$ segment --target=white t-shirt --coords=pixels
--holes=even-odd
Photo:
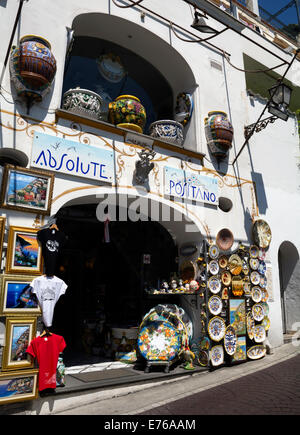
[[[39,304],[42,310],[43,320],[44,324],[48,327],[52,326],[52,322],[54,310],[55,305],[61,295],[65,293],[67,286],[64,281],[59,278],[55,276],[51,277],[45,276],[39,276],[32,281],[31,285],[33,289],[33,293],[36,294]]]

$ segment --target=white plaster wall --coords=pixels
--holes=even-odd
[[[4,90],[0,96],[1,122],[0,146],[20,148],[30,155],[33,131],[37,129],[46,133],[60,136],[72,134],[75,141],[79,136],[64,121],[55,126],[55,109],[60,106],[67,39],[67,27],[71,28],[74,19],[81,14],[94,13],[108,14],[106,20],[101,19],[97,31],[100,37],[107,37],[150,59],[152,63],[171,77],[174,93],[182,91],[182,75],[173,68],[168,73],[169,57],[159,55],[150,48],[151,35],[159,41],[160,53],[170,53],[173,48],[190,68],[190,77],[194,77],[197,86],[194,93],[195,103],[194,117],[196,141],[185,146],[205,153],[204,166],[212,170],[217,169],[208,152],[204,131],[204,119],[211,110],[223,110],[228,113],[235,130],[233,146],[228,160],[220,164],[220,170],[233,176],[225,178],[219,175],[220,196],[229,196],[234,204],[233,211],[227,214],[215,208],[210,208],[200,205],[188,204],[188,210],[204,233],[203,222],[207,225],[212,241],[220,229],[226,227],[232,231],[236,240],[248,241],[251,237],[251,218],[254,212],[252,184],[246,181],[237,182],[236,176],[257,182],[259,215],[270,223],[273,235],[269,256],[272,265],[274,301],[269,304],[272,327],[269,338],[273,345],[280,345],[282,338],[281,315],[277,255],[278,248],[282,240],[292,240],[296,246],[300,246],[299,223],[299,172],[297,168],[299,161],[299,142],[293,118],[286,123],[280,120],[253,136],[234,167],[230,164],[244,142],[244,125],[255,122],[265,103],[256,99],[252,105],[247,96],[244,74],[231,67],[219,51],[205,44],[183,42],[174,35],[166,23],[147,14],[143,22],[138,8],[119,9],[109,0],[102,1],[92,0],[84,3],[79,0],[65,0],[62,5],[61,1],[31,0],[24,4],[22,16],[16,32],[14,44],[25,34],[36,34],[44,37],[50,41],[53,53],[57,61],[57,72],[53,88],[43,101],[32,108],[30,114],[33,119],[24,119],[18,114],[25,114],[24,104],[15,101],[15,93],[10,81],[8,68],[4,73],[2,84]],[[242,56],[244,52],[270,68],[278,64],[280,60],[230,30],[210,41],[223,50],[230,52],[232,64],[243,68]],[[154,0],[148,6],[168,19],[197,34],[190,26],[193,18],[191,8],[180,0]],[[1,29],[0,68],[3,62],[18,3],[8,1],[5,7],[0,7]],[[55,183],[54,198],[66,190],[89,185],[88,181],[57,175]],[[104,136],[110,143],[114,142],[121,150],[128,149],[119,138],[90,128],[86,136],[92,144],[104,146],[99,136]],[[291,56],[246,28],[244,33],[288,61]],[[125,157],[126,169],[119,182],[124,186],[130,186],[137,155]],[[33,226],[33,216],[8,213],[8,225]],[[161,196],[163,163],[157,162],[159,169],[157,179],[150,175],[152,192]],[[297,60],[287,77],[296,85],[300,85],[299,64]],[[128,26],[128,22],[117,28],[109,25],[108,15],[128,20],[137,26]],[[54,201],[53,214],[66,202],[77,197],[78,191]],[[160,150],[162,155],[168,155],[168,165],[179,167],[181,161]],[[211,67],[212,59],[222,65],[222,72]],[[204,170],[197,162],[192,162],[193,170]],[[211,20],[212,25],[221,30],[222,25]],[[276,71],[283,74],[285,66]],[[132,38],[128,38],[128,30],[132,31]],[[184,33],[179,33],[182,38],[189,38]],[[45,122],[41,127],[36,120]]]

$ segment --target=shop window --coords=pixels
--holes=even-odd
[[[174,101],[172,89],[164,77],[153,65],[143,58],[135,53],[115,43],[105,40],[93,37],[80,36],[75,38],[70,56],[66,61],[65,74],[63,88],[63,94],[70,89],[78,87],[89,90],[101,95],[107,103],[124,94],[137,97],[145,108],[147,117],[147,122],[143,133],[148,134],[149,125],[156,120],[167,119],[173,119],[173,101]],[[110,53],[119,57],[126,72],[126,74],[121,80],[116,82],[110,81],[104,78],[99,71],[97,61],[101,55],[109,54]]]

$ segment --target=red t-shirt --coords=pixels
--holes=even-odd
[[[39,391],[49,388],[56,388],[56,370],[58,361],[59,353],[65,349],[66,345],[65,341],[63,337],[52,333],[53,334],[41,337],[39,336],[31,341],[26,351],[28,353],[37,359],[39,367]]]

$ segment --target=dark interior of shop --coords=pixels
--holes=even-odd
[[[145,282],[157,285],[157,280],[168,280],[171,274],[177,270],[177,248],[169,232],[160,224],[153,221],[109,222],[109,243],[104,240],[104,224],[96,219],[96,204],[65,207],[57,215],[57,227],[66,235],[67,239],[58,259],[56,275],[68,285],[65,295],[61,296],[55,307],[52,331],[64,337],[67,345],[63,355],[66,366],[100,362],[113,359],[111,328],[138,328],[144,314],[157,303],[165,303],[164,296],[149,296],[144,291]],[[150,264],[144,264],[144,254],[150,255]],[[178,303],[176,295],[172,295],[172,303]]]

